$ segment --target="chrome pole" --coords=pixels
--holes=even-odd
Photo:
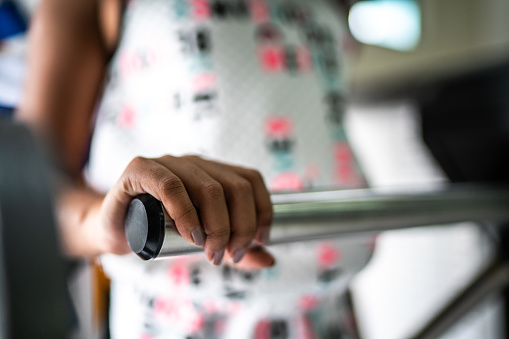
[[[425,190],[419,189],[403,192],[385,192],[378,190],[355,190],[297,193],[272,195],[274,210],[274,220],[271,231],[269,245],[315,240],[335,237],[351,233],[368,232],[378,232],[420,226],[439,225],[467,221],[496,221],[509,220],[509,189],[496,187],[468,187],[449,186],[435,190]],[[172,220],[166,217],[163,226],[153,227],[147,224],[140,233],[137,227],[136,216],[143,215],[146,210],[138,208],[138,212],[128,213],[126,228],[128,239],[134,239],[136,243],[136,254],[144,245],[147,238],[160,239],[153,254],[143,259],[163,258],[201,251],[202,249],[186,242],[179,234]]]

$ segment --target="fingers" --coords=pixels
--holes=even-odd
[[[267,245],[270,237],[270,229],[273,217],[273,206],[270,197],[270,195],[265,185],[261,174],[257,171],[240,167],[234,167],[233,169],[240,175],[250,181],[253,191],[256,211],[257,229],[255,240],[262,245]]]
[[[204,232],[203,237],[205,239],[205,253],[209,261],[216,265],[221,263],[230,238],[230,223],[228,209],[222,184],[215,179],[200,167],[185,159],[166,156],[155,160],[167,167],[171,168],[172,172],[180,178],[192,202],[194,211],[199,210],[199,214]],[[193,232],[199,232],[201,229],[200,224],[191,225],[182,223],[182,218],[173,214],[169,209],[168,212],[175,221],[177,228],[187,241],[193,242]],[[184,233],[189,236],[185,237]]]
[[[201,228],[200,219],[186,187],[181,177],[159,159],[149,159],[138,157],[131,162],[123,176],[125,178],[123,186],[124,190],[131,198],[141,193],[150,193],[157,199],[162,202],[165,209],[173,220],[175,220],[178,230],[185,240],[199,246],[203,246],[205,240],[205,236]]]
[[[230,221],[230,237],[228,245],[228,251],[234,262],[240,261],[250,245],[255,235],[257,227],[256,222],[256,208],[253,190],[251,182],[239,175],[229,166],[217,163],[209,162],[197,157],[186,157],[188,160],[204,169],[215,179],[221,184],[224,190],[224,194],[228,207],[228,213]]]
[[[203,246],[208,260],[219,266],[227,249],[229,259],[236,263],[242,259],[254,239],[260,244],[267,244],[272,218],[272,206],[269,194],[259,173],[253,170],[209,161],[194,156],[184,157],[165,156],[157,159],[135,158],[127,168],[120,183],[120,191],[124,192],[117,199],[129,201],[139,193],[149,193],[162,202],[166,211],[174,221],[179,232],[185,240],[199,246]],[[262,255],[263,260],[249,259],[257,265],[266,266],[268,261],[266,255]],[[248,254],[248,258],[252,258],[253,254]]]
[[[269,236],[273,213],[270,196],[264,184],[262,176],[256,171],[240,167],[227,165],[202,159],[198,157],[192,156],[187,158],[201,167],[207,170],[208,173],[222,184],[224,189],[227,202],[230,219],[231,235],[228,250],[229,254],[235,263],[239,262],[242,258],[251,244],[254,237],[259,244],[267,244]]]

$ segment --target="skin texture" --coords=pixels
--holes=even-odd
[[[261,245],[267,242],[273,213],[269,194],[260,174],[254,170],[206,160],[196,156],[173,157],[169,155],[152,159],[138,157],[133,159],[112,189],[106,195],[95,192],[84,184],[81,171],[90,140],[93,110],[100,95],[109,58],[113,53],[118,39],[121,5],[119,0],[43,0],[31,24],[28,78],[24,101],[17,115],[18,120],[28,124],[48,143],[54,152],[67,179],[61,186],[58,202],[58,218],[65,250],[70,256],[91,257],[104,253],[124,254],[129,252],[124,232],[124,219],[129,202],[138,194],[149,193],[160,200],[181,234],[187,241],[204,247],[206,258],[213,264],[218,265],[224,260],[246,270],[272,266],[275,259],[261,247],[250,247],[253,241]]]

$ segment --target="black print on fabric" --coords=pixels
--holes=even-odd
[[[259,275],[259,272],[253,271],[248,271],[238,270],[229,266],[223,266],[222,274],[223,278],[225,296],[228,298],[237,300],[246,298],[247,292],[243,289],[237,286],[247,284],[252,284],[256,280]]]
[[[284,37],[282,31],[275,25],[270,23],[266,23],[261,25],[257,27],[255,35],[256,39],[258,43],[274,43],[281,42]]]
[[[319,67],[322,71],[324,75],[328,77],[332,76],[333,78],[337,77],[337,73],[339,70],[339,66],[338,62],[337,57],[334,50],[330,50],[328,51],[324,51],[324,53],[321,53],[317,59],[317,62]]]
[[[334,45],[334,39],[332,33],[326,28],[316,24],[309,24],[303,27],[302,31],[306,40],[308,44],[314,48],[323,48],[329,46]]]
[[[341,329],[341,326],[336,324],[332,324],[328,326],[326,330],[323,338],[330,339],[336,339],[347,338]]]
[[[226,265],[223,267],[222,276],[223,274],[224,281],[231,282],[238,279],[245,282],[250,282],[254,281],[259,274],[259,272],[257,271],[249,271],[239,270]]]
[[[155,304],[155,300],[154,297],[146,295],[147,294],[141,293],[139,296],[141,304],[150,309],[153,309]]]
[[[206,28],[202,27],[194,29],[186,30],[181,30],[177,32],[178,39],[181,45],[181,52],[186,55],[206,54],[210,54],[212,50],[212,41],[210,31]]]
[[[184,0],[175,0],[173,6],[175,14],[177,18],[192,18],[196,20],[203,20],[212,19],[219,20],[238,19],[242,20],[251,18],[258,22],[269,20],[280,21],[289,24],[301,25],[309,22],[313,19],[311,10],[307,7],[300,4],[287,3],[279,4],[269,3],[262,0],[196,0],[192,1]]]
[[[337,125],[342,124],[345,111],[346,107],[345,99],[343,95],[339,92],[328,92],[325,97],[324,100],[327,106],[327,119],[332,123]]]
[[[276,11],[276,18],[280,20],[284,23],[290,24],[301,25],[306,24],[312,21],[313,19],[312,13],[310,9],[301,5],[292,3],[285,3],[278,7]]]
[[[270,332],[270,338],[273,339],[284,339],[288,338],[289,333],[288,332],[288,324],[286,320],[280,320],[276,319],[271,321]]]
[[[246,298],[246,292],[242,290],[237,290],[231,287],[227,286],[226,288],[225,286],[225,297],[235,300],[241,300]]]
[[[291,72],[293,73],[297,71],[298,69],[297,53],[295,52],[295,48],[291,47],[286,47],[284,52],[286,69]]]
[[[226,317],[223,315],[214,314],[210,315],[206,315],[204,320],[203,331],[202,329],[203,335],[203,339],[217,339],[221,337],[222,327],[221,325],[224,324]]]
[[[217,110],[217,92],[213,91],[201,91],[194,94],[193,98],[194,110],[194,116],[195,120],[199,120],[207,116],[215,114]]]
[[[227,19],[231,18],[238,19],[245,19],[249,17],[249,12],[247,4],[243,1],[232,1],[218,0],[214,0],[210,2],[210,6],[212,14],[212,17],[219,19]]]
[[[143,324],[143,329],[144,333],[148,333],[153,334],[157,333],[157,326],[154,324],[150,322],[151,321],[147,319]]]
[[[196,286],[200,285],[202,281],[200,275],[201,273],[199,268],[197,267],[193,268],[192,268],[190,277],[191,279],[191,284],[195,285]]]
[[[269,149],[273,152],[289,152],[292,150],[295,143],[294,140],[288,139],[275,139],[269,141]]]
[[[323,270],[318,273],[318,281],[324,283],[328,283],[335,280],[341,276],[342,272],[342,270],[338,268],[332,268],[334,269],[329,269]]]

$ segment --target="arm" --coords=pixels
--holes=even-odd
[[[180,233],[187,241],[203,246],[208,260],[219,265],[226,250],[226,255],[238,263],[254,237],[260,243],[266,243],[272,216],[272,208],[269,195],[261,177],[256,171],[209,161],[196,157],[175,157],[167,156],[156,159],[137,158],[131,162],[117,183],[105,196],[96,193],[87,188],[80,179],[81,163],[84,158],[90,133],[91,117],[102,83],[109,53],[108,42],[112,35],[107,33],[109,25],[98,19],[104,13],[99,5],[109,1],[75,0],[47,0],[42,3],[32,27],[28,82],[25,102],[18,117],[32,126],[47,139],[56,151],[66,172],[74,179],[72,184],[64,185],[59,196],[58,209],[59,224],[67,253],[76,256],[92,256],[107,252],[121,254],[130,252],[124,234],[124,219],[129,201],[139,193],[150,193],[162,202],[169,215],[173,218]],[[273,258],[265,252],[250,249],[242,262],[245,268],[269,267],[273,262]]]
[[[56,152],[63,168],[75,178],[79,178],[90,134],[91,118],[104,76],[109,52],[106,47],[100,28],[98,16],[99,12],[98,1],[90,0],[49,0],[42,1],[30,28],[30,48],[28,64],[28,78],[24,102],[18,115],[20,119],[32,125],[45,137]]]
[[[81,167],[86,155],[90,133],[92,114],[104,76],[109,52],[102,37],[99,22],[99,1],[87,0],[43,0],[33,19],[30,30],[30,51],[28,55],[28,77],[24,100],[17,115],[18,119],[30,125],[51,147],[65,173],[72,178],[63,188],[59,196],[58,217],[64,241],[64,246],[67,253],[77,256],[91,256],[102,252],[96,241],[92,241],[93,237],[93,216],[100,205],[103,197],[83,187],[81,176]]]

